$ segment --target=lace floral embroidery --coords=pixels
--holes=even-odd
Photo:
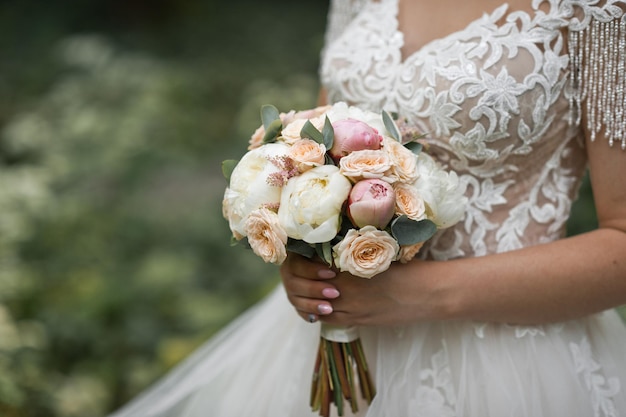
[[[470,202],[464,222],[436,237],[423,251],[424,256],[440,259],[507,251],[560,238],[585,167],[581,130],[570,125],[570,97],[565,94],[570,62],[562,29],[568,27],[576,11],[592,2],[550,0],[533,2],[534,13],[510,10],[504,5],[468,25],[465,29],[430,43],[402,60],[401,51],[404,41],[397,22],[397,0],[366,1],[342,34],[327,49],[323,57],[320,74],[331,101],[344,100],[377,111],[382,108],[395,112],[428,134],[431,150],[440,161],[458,173]],[[540,2],[549,4],[548,12],[538,10]],[[596,13],[595,9],[584,8],[583,12]]]
[[[593,401],[594,417],[618,417],[619,415],[613,403],[612,398],[620,392],[620,381],[616,378],[606,378],[600,365],[593,360],[591,348],[588,339],[583,339],[579,344],[571,343],[570,347],[574,360],[576,371],[582,377],[587,388],[593,397]]]
[[[455,398],[451,380],[451,374],[446,355],[445,350],[443,349],[433,355],[431,360],[432,368],[420,371],[420,380],[423,384],[418,387],[415,399],[411,400],[410,409],[418,411],[420,416],[429,417],[455,417],[456,415],[454,408]]]

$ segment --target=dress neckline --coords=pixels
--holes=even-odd
[[[372,3],[383,7],[392,4],[391,15],[394,27],[393,32],[400,40],[399,51],[400,67],[422,52],[426,52],[431,50],[439,45],[455,41],[468,31],[468,29],[476,25],[490,23],[496,26],[496,29],[501,29],[505,23],[496,23],[502,21],[508,21],[510,16],[520,14],[526,16],[530,19],[530,13],[524,10],[516,11],[509,11],[509,4],[506,2],[495,8],[490,12],[485,12],[479,17],[466,23],[461,29],[453,31],[441,37],[435,38],[425,42],[421,46],[405,55],[402,49],[405,45],[405,33],[400,29],[399,14],[399,0],[379,0]]]

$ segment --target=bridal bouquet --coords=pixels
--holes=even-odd
[[[340,102],[333,105],[297,112],[280,113],[274,106],[263,106],[261,110],[262,126],[252,135],[247,153],[238,161],[223,161],[223,171],[229,182],[223,201],[223,215],[228,221],[235,242],[244,243],[266,262],[281,264],[291,251],[311,258],[318,257],[330,266],[358,277],[369,279],[389,268],[393,261],[408,262],[418,253],[422,245],[440,229],[451,226],[460,220],[465,210],[465,198],[460,191],[458,178],[454,172],[447,172],[422,150],[418,135],[409,132],[402,135],[394,118],[388,112],[374,113]],[[344,400],[349,402],[353,412],[357,410],[356,385],[367,403],[376,395],[356,328],[338,328],[323,324],[311,392],[311,407],[323,416],[328,416],[330,404],[335,403],[339,416],[343,415]]]

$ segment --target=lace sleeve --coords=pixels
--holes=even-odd
[[[365,2],[365,0],[331,0],[329,8],[325,38],[325,45],[329,44],[340,36],[344,29],[350,22],[358,12]]]
[[[574,1],[583,13],[571,20],[569,27],[569,49],[571,69],[571,81],[574,92],[571,98],[573,111],[577,125],[581,120],[581,114],[585,113],[592,142],[600,131],[604,130],[604,135],[612,147],[615,142],[621,142],[621,148],[626,150],[626,76],[625,72],[626,52],[626,1],[605,0],[602,6],[597,6],[600,0]]]

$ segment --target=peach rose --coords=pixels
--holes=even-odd
[[[323,144],[319,144],[313,140],[307,139],[301,139],[294,142],[290,148],[288,156],[295,162],[297,167],[300,172],[304,172],[315,166],[323,165],[325,162],[325,158],[326,148]]]
[[[402,246],[400,248],[399,261],[402,263],[407,263],[411,261],[419,252],[425,242],[420,242],[412,245]]]
[[[263,125],[261,125],[253,134],[250,139],[249,142],[248,150],[251,150],[259,147],[264,144],[263,143],[263,139],[265,134],[265,129]]]
[[[248,241],[254,253],[263,259],[267,263],[280,264],[287,258],[286,247],[288,237],[285,231],[279,223],[278,216],[275,212],[266,208],[262,208],[252,211],[246,220],[245,225]]]
[[[313,119],[326,114],[327,111],[333,107],[330,105],[326,105],[322,106],[319,106],[313,109],[304,110],[296,112],[292,111],[287,115],[291,117],[287,117],[282,121],[287,124],[296,119]]]
[[[393,182],[393,179],[389,177],[391,166],[391,161],[387,153],[381,150],[361,150],[352,152],[340,160],[339,164],[341,173],[353,182],[357,182],[363,179],[375,178],[382,179],[388,182]]]
[[[400,182],[413,183],[417,178],[417,155],[403,145],[399,142],[393,139],[385,137],[383,141],[383,148],[388,154],[392,162],[392,173]]]
[[[394,183],[393,186],[396,198],[396,213],[400,215],[405,215],[409,218],[417,221],[425,219],[427,216],[425,203],[414,186],[403,183]]]
[[[346,271],[356,276],[364,278],[370,278],[388,269],[391,264],[397,257],[399,250],[399,246],[395,239],[388,233],[377,229],[373,226],[366,226],[358,230],[354,229],[350,229],[342,241],[337,244],[333,247],[333,255],[335,263],[341,271]]]

